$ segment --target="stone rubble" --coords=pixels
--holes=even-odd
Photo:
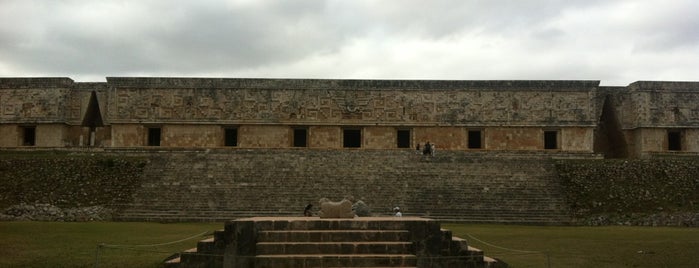
[[[21,204],[11,206],[0,213],[0,220],[5,221],[47,221],[70,222],[105,221],[110,221],[114,212],[112,209],[105,208],[101,206],[93,206],[73,208],[62,208],[49,204],[31,204],[21,203]]]

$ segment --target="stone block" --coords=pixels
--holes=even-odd
[[[371,210],[364,201],[359,200],[352,205],[352,209],[357,216],[362,217],[366,217],[371,216]]]
[[[216,252],[218,249],[214,241],[214,237],[202,240],[197,243],[197,252],[201,252],[212,253]]]
[[[356,216],[352,210],[352,202],[346,199],[338,202],[334,202],[324,198],[320,202],[321,211],[317,214],[322,218],[353,218]]]

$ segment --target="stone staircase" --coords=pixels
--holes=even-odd
[[[376,215],[389,215],[393,206],[400,206],[406,215],[427,217],[452,221],[545,224],[566,224],[569,220],[569,210],[563,196],[551,156],[546,154],[496,153],[479,153],[456,151],[442,151],[433,157],[417,155],[411,150],[341,150],[235,149],[203,151],[144,153],[150,162],[145,168],[144,182],[133,196],[133,202],[121,205],[116,220],[133,221],[220,221],[251,216],[299,216],[307,203],[315,204],[322,197],[338,200],[349,195],[368,204]]]
[[[451,236],[451,231],[440,229],[438,222],[427,219],[412,217],[397,218],[393,217],[342,219],[321,219],[314,217],[256,217],[227,222],[225,230],[216,232],[215,237],[198,242],[197,248],[182,252],[179,257],[166,261],[165,266],[170,268],[205,267],[246,267],[266,268],[293,267],[297,268],[312,267],[503,267],[507,265],[485,256],[482,251],[468,246],[465,240]]]
[[[408,267],[415,267],[418,258],[411,253],[413,244],[408,240],[409,231],[405,230],[350,230],[266,230],[258,232],[258,241],[256,245],[256,267],[333,267],[374,266],[389,267],[393,266]]]

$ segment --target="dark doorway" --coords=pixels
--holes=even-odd
[[[224,129],[224,146],[230,147],[234,147],[238,144],[237,140],[238,136],[238,132],[237,128],[228,128]]]
[[[161,128],[148,128],[148,146],[160,146],[161,140]]]
[[[558,131],[544,131],[544,148],[547,149],[558,149],[558,141],[557,137],[558,135]]]
[[[32,127],[24,127],[23,130],[23,146],[35,146],[36,142],[36,127],[30,126]]]
[[[400,148],[411,148],[410,143],[411,131],[409,130],[397,130],[397,147]]]
[[[682,150],[681,133],[680,131],[674,130],[670,130],[672,131],[668,131],[668,150],[673,151],[680,151]]]
[[[481,131],[479,130],[469,130],[468,133],[468,148],[471,149],[481,149],[482,147],[482,138]]]
[[[295,128],[293,131],[293,147],[307,147],[307,129],[305,128]]]
[[[348,148],[360,148],[361,146],[361,129],[344,129],[343,134],[343,147]]]

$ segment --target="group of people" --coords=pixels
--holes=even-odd
[[[435,152],[436,149],[435,144],[431,144],[428,140],[424,145],[422,148],[420,143],[419,142],[416,146],[416,153],[419,154],[434,156]]]

